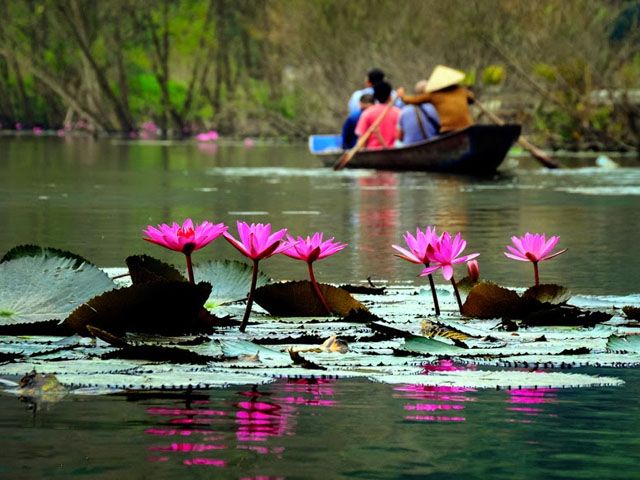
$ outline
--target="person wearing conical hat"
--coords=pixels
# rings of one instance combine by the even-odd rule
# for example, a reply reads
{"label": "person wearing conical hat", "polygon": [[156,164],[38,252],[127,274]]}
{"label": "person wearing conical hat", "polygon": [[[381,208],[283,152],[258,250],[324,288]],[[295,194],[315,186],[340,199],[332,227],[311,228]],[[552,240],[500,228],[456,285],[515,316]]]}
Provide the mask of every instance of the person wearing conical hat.
{"label": "person wearing conical hat", "polygon": [[398,97],[405,103],[415,105],[429,102],[434,105],[440,118],[440,134],[462,129],[473,124],[468,105],[473,102],[473,94],[467,89],[459,84],[465,77],[463,72],[438,64],[433,71],[422,94],[406,95],[402,87],[397,90]]}

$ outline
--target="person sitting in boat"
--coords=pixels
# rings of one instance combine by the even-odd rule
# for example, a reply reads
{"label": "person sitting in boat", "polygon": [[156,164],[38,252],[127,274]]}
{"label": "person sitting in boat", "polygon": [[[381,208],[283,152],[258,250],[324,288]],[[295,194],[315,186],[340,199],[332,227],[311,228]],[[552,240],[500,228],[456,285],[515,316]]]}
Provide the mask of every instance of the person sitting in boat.
{"label": "person sitting in boat", "polygon": [[365,94],[360,97],[359,104],[359,109],[351,114],[349,116],[344,123],[342,129],[342,149],[350,149],[354,147],[358,138],[355,132],[356,126],[363,111],[374,103],[374,99],[372,94]]}
{"label": "person sitting in boat", "polygon": [[381,120],[377,126],[367,139],[366,148],[373,149],[389,148],[393,146],[397,137],[397,124],[400,113],[400,109],[394,106],[388,108],[387,102],[391,101],[391,95],[392,87],[388,82],[382,81],[374,86],[374,92],[373,96],[376,103],[365,110],[361,115],[356,127],[356,135],[360,137],[365,134],[372,125],[380,119]]}
{"label": "person sitting in boat", "polygon": [[[417,105],[405,105],[401,110],[398,126],[398,138],[403,144],[407,145],[424,141],[434,137],[438,135],[440,127],[440,122],[438,114],[433,104],[427,102]],[[427,80],[421,80],[415,84],[415,93],[420,94],[424,92],[427,85]]]}
{"label": "person sitting in boat", "polygon": [[373,88],[375,84],[384,81],[385,75],[383,71],[377,68],[372,68],[367,74],[365,81],[365,88],[353,92],[348,102],[348,107],[349,115],[360,111],[360,100],[362,96],[366,94],[373,95]]}
{"label": "person sitting in boat", "polygon": [[437,111],[440,119],[440,134],[465,128],[473,124],[468,105],[474,101],[473,94],[467,89],[459,84],[465,77],[463,72],[444,66],[438,65],[431,74],[424,92],[416,95],[406,95],[403,87],[397,90],[398,97],[406,104],[417,105],[429,102],[433,104]]}

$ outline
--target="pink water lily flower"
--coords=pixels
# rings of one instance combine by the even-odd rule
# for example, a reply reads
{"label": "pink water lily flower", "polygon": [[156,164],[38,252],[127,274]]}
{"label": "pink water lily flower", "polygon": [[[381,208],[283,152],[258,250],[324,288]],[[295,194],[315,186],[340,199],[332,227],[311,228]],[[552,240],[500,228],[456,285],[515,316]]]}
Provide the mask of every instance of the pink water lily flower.
{"label": "pink water lily flower", "polygon": [[239,240],[236,240],[229,232],[224,232],[225,239],[244,255],[255,261],[267,258],[280,252],[286,248],[286,244],[281,242],[288,229],[282,229],[271,234],[271,224],[248,224],[245,222],[238,221],[237,225]]}
{"label": "pink water lily flower", "polygon": [[225,239],[239,251],[253,261],[252,279],[249,294],[247,300],[247,306],[240,327],[240,331],[244,332],[247,326],[253,302],[253,298],[257,281],[259,261],[281,252],[287,247],[286,242],[281,241],[286,234],[287,229],[282,229],[271,234],[271,224],[248,224],[245,222],[237,221],[237,225],[239,240],[235,239],[230,233],[224,232]]}
{"label": "pink water lily flower", "polygon": [[326,258],[344,249],[348,245],[340,242],[335,242],[333,237],[327,240],[323,240],[323,232],[317,232],[310,236],[305,237],[299,236],[295,239],[291,235],[287,235],[287,240],[285,247],[282,251],[283,254],[292,258],[303,260],[308,264],[308,268],[310,279],[316,294],[326,310],[330,315],[332,311],[323,295],[315,278],[312,265],[314,261]]}
{"label": "pink water lily flower", "polygon": [[504,253],[505,256],[515,260],[527,262],[532,262],[534,267],[534,277],[535,285],[539,286],[539,281],[538,262],[547,260],[555,257],[567,251],[566,248],[551,254],[560,239],[560,236],[552,236],[547,240],[545,234],[534,234],[527,232],[522,237],[514,236],[511,238],[513,246],[509,245],[505,248],[509,251]]}
{"label": "pink water lily flower", "polygon": [[460,310],[462,310],[462,305],[458,290],[455,282],[453,265],[466,262],[474,259],[480,255],[476,253],[460,256],[466,246],[466,241],[462,238],[460,232],[452,239],[449,232],[443,232],[435,246],[429,246],[428,251],[428,255],[433,265],[425,268],[420,275],[425,276],[438,270],[441,269],[444,278],[451,281]]}
{"label": "pink water lily flower", "polygon": [[425,266],[429,264],[429,259],[427,255],[427,250],[429,246],[438,241],[438,238],[435,227],[427,226],[424,232],[417,228],[415,238],[408,230],[403,237],[409,249],[409,250],[397,245],[392,245],[393,248],[400,253],[395,255],[403,259],[416,264],[424,264]]}
{"label": "pink water lily flower", "polygon": [[[427,226],[424,231],[417,228],[415,237],[408,230],[403,237],[409,250],[397,245],[391,245],[397,251],[396,256],[412,263],[421,264],[428,268],[430,261],[427,252],[429,246],[436,243],[439,239],[437,235],[435,226]],[[440,309],[433,277],[430,273],[428,276],[436,315],[440,315]]]}
{"label": "pink water lily flower", "polygon": [[172,225],[164,224],[157,225],[157,228],[150,225],[142,232],[145,234],[144,240],[157,244],[169,249],[185,254],[187,261],[187,269],[190,283],[194,283],[192,263],[191,262],[191,253],[196,250],[200,249],[207,245],[224,233],[229,228],[222,223],[216,224],[206,221],[199,224],[194,224],[192,220],[188,218],[180,225],[174,222]]}

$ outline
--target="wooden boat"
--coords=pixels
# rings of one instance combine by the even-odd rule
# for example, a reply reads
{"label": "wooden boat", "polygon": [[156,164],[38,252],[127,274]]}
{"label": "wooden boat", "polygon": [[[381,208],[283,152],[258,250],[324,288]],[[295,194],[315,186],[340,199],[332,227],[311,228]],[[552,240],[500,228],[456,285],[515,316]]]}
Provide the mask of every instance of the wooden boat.
{"label": "wooden boat", "polygon": [[[474,125],[461,130],[445,134],[423,142],[391,149],[360,150],[344,168],[364,168],[400,171],[432,171],[484,175],[494,173],[520,135],[521,129],[520,125]],[[344,152],[340,147],[341,142],[340,135],[314,135],[309,138],[309,150],[327,166],[333,166]]]}

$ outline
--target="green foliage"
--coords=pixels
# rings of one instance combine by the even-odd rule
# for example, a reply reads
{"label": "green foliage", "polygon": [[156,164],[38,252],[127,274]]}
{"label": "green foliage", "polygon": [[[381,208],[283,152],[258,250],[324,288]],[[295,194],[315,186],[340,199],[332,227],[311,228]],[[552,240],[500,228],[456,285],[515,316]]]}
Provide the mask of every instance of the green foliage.
{"label": "green foliage", "polygon": [[482,83],[487,86],[496,85],[502,84],[505,80],[506,76],[506,71],[503,65],[490,65],[483,70],[482,75]]}

